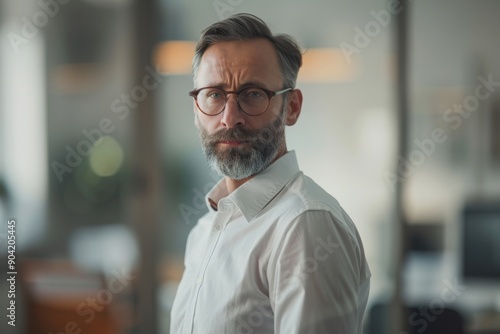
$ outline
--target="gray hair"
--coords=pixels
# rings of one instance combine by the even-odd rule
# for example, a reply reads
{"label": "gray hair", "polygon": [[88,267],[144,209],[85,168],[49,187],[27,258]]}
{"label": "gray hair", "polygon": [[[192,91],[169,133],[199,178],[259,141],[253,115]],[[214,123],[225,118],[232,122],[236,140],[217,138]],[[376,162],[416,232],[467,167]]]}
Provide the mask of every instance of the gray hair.
{"label": "gray hair", "polygon": [[214,23],[204,30],[196,46],[193,62],[193,70],[194,78],[196,78],[201,59],[208,47],[218,42],[231,41],[243,41],[258,38],[264,38],[270,41],[276,49],[284,84],[286,88],[295,88],[298,71],[302,64],[302,54],[297,42],[291,35],[283,34],[273,35],[266,23],[259,18],[251,14],[243,13],[239,13],[221,21]]}

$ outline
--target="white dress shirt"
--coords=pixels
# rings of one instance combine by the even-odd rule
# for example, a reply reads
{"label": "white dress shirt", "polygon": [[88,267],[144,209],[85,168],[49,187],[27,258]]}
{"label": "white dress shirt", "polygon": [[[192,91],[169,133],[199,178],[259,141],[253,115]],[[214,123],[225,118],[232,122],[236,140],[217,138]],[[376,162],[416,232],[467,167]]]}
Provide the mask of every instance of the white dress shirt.
{"label": "white dress shirt", "polygon": [[199,220],[188,236],[185,258],[185,270],[176,295],[171,316],[171,334],[191,333],[210,334],[312,333],[362,334],[362,322],[368,298],[370,274],[361,239],[353,222],[335,199],[299,170],[295,152],[291,151],[281,157],[266,169],[228,195],[224,180],[220,181],[205,198],[209,212]]}

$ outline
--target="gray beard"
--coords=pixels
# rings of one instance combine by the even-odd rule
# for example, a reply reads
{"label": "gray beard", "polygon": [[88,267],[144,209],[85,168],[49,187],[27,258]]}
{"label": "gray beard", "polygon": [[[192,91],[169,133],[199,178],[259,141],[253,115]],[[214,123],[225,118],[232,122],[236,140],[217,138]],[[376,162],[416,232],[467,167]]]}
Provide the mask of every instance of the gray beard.
{"label": "gray beard", "polygon": [[[248,130],[241,128],[233,128],[219,131],[211,135],[200,125],[198,130],[202,144],[202,151],[206,158],[211,169],[219,175],[228,177],[235,180],[240,180],[259,173],[266,169],[275,159],[279,150],[284,144],[285,121],[284,111],[277,118],[261,129],[257,130]],[[221,141],[241,141],[247,142],[240,147],[230,147],[222,149],[216,144]]]}

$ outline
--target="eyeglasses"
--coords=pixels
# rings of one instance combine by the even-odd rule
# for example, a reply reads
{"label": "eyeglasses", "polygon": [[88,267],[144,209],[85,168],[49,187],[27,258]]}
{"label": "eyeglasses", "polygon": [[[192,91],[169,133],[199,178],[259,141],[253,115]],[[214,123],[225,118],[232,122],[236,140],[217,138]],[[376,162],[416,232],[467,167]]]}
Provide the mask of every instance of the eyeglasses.
{"label": "eyeglasses", "polygon": [[260,87],[249,87],[236,91],[226,91],[220,88],[214,87],[205,87],[189,92],[189,95],[194,98],[200,111],[209,116],[214,116],[220,114],[225,108],[228,99],[228,95],[233,94],[237,94],[237,102],[240,109],[246,114],[250,116],[258,116],[264,113],[267,109],[273,97],[292,90],[292,88],[288,88],[274,92]]}

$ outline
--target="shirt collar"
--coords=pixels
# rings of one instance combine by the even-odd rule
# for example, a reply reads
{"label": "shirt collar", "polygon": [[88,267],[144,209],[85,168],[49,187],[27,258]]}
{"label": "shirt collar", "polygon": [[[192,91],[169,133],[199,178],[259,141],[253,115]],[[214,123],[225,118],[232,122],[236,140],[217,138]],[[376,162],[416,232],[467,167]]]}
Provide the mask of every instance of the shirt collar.
{"label": "shirt collar", "polygon": [[218,182],[207,195],[205,198],[209,211],[217,211],[218,204],[227,200],[233,202],[239,209],[247,221],[249,222],[271,201],[293,176],[300,172],[296,156],[295,151],[289,151],[282,156],[263,171],[245,183],[229,195],[226,187],[225,178]]}

